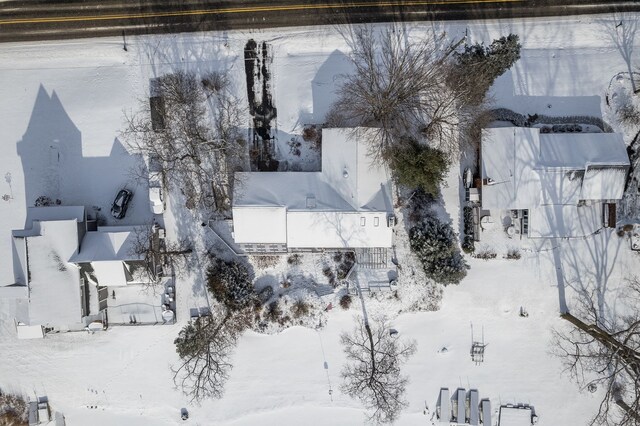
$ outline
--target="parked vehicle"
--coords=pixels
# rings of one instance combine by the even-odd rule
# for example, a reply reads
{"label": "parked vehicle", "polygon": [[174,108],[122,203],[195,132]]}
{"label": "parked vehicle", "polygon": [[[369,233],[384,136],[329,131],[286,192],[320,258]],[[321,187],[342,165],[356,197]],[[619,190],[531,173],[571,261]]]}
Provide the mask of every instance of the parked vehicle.
{"label": "parked vehicle", "polygon": [[162,188],[160,187],[149,187],[149,193],[150,207],[153,214],[162,214],[164,210],[164,202]]}
{"label": "parked vehicle", "polygon": [[121,189],[117,194],[113,202],[111,209],[111,214],[117,219],[121,219],[125,217],[129,202],[133,196],[133,193],[129,190],[125,189]]}
{"label": "parked vehicle", "polygon": [[162,184],[162,176],[160,172],[149,172],[149,195],[150,207],[153,214],[162,214],[164,210],[164,198]]}

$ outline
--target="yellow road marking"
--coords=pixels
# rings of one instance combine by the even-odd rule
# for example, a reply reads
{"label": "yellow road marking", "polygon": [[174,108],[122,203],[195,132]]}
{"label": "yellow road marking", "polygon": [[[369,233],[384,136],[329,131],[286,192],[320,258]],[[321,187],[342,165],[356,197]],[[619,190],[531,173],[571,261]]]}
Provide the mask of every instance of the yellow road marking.
{"label": "yellow road marking", "polygon": [[88,16],[39,18],[28,18],[0,20],[0,25],[49,23],[68,22],[97,21],[127,19],[135,19],[205,15],[218,14],[233,14],[257,12],[268,12],[306,10],[337,9],[375,7],[420,6],[436,5],[459,4],[509,3],[523,2],[527,0],[437,0],[433,1],[389,1],[367,2],[353,2],[337,4],[326,4],[267,6],[246,7],[219,9],[208,9],[188,11],[159,12],[153,13],[121,14]]}

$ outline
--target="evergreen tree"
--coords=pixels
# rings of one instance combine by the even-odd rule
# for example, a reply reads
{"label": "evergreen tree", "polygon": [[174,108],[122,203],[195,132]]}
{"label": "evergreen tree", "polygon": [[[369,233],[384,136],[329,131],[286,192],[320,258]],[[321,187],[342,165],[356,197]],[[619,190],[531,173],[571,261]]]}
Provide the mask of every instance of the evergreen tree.
{"label": "evergreen tree", "polygon": [[419,188],[427,193],[435,195],[439,193],[439,187],[445,176],[449,166],[449,162],[446,155],[443,151],[421,144],[415,140],[410,140],[409,142],[400,146],[392,148],[389,152],[389,164],[394,173],[397,182],[410,188]]}
{"label": "evergreen tree", "polygon": [[454,63],[450,71],[450,85],[466,93],[466,102],[470,105],[478,105],[482,103],[489,89],[495,80],[509,69],[520,57],[520,51],[521,47],[518,36],[514,34],[509,35],[493,41],[490,46],[485,46],[482,42],[471,45],[466,45],[463,52],[456,53]]}
{"label": "evergreen tree", "polygon": [[411,248],[421,262],[426,275],[435,281],[444,284],[458,284],[466,275],[467,265],[457,246],[455,234],[450,224],[441,222],[435,216],[425,216],[422,221],[410,229],[409,234]]}
{"label": "evergreen tree", "polygon": [[237,310],[250,304],[256,297],[255,291],[249,271],[244,264],[234,261],[227,262],[218,258],[214,258],[211,263],[207,271],[207,286],[214,298],[226,306],[229,310]]}

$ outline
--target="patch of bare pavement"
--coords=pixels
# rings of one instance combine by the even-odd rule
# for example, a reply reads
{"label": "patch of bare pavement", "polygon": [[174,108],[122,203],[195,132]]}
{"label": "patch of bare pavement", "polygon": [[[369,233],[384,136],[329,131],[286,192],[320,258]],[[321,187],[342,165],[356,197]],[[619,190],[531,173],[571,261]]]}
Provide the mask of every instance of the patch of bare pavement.
{"label": "patch of bare pavement", "polygon": [[486,19],[608,13],[640,11],[640,5],[637,1],[545,0],[384,0],[378,1],[356,0],[352,1],[340,0],[319,1],[313,0],[273,0],[267,1],[251,0],[235,1],[189,0],[180,1],[142,0],[133,4],[124,0],[87,0],[80,3],[67,0],[43,0],[27,1],[0,1],[0,42],[20,41],[145,34],[295,26],[398,21]]}

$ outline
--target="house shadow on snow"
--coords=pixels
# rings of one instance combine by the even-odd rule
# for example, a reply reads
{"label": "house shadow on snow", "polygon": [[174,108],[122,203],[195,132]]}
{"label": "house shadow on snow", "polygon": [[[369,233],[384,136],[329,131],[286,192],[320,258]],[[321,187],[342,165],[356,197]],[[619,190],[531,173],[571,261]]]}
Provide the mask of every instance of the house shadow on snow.
{"label": "house shadow on snow", "polygon": [[302,124],[320,124],[324,122],[329,111],[332,105],[338,98],[338,91],[341,79],[345,76],[354,72],[354,66],[350,58],[340,50],[335,49],[327,58],[318,69],[314,77],[311,82],[312,94],[312,112],[301,112],[300,117]]}
{"label": "house shadow on snow", "polygon": [[67,112],[61,100],[54,90],[49,94],[44,86],[40,85],[27,128],[21,140],[17,142],[17,153],[21,158],[25,182],[25,199],[27,207],[34,207],[38,198],[41,205],[44,197],[52,204],[73,205],[92,207],[96,214],[105,219],[106,224],[114,224],[115,220],[108,214],[111,204],[118,190],[125,187],[140,194],[132,199],[126,218],[116,222],[120,225],[128,225],[140,223],[141,217],[151,216],[148,211],[146,188],[139,188],[129,180],[127,171],[141,160],[138,156],[130,155],[120,141],[115,137],[109,156],[84,156],[82,144],[82,133]]}

